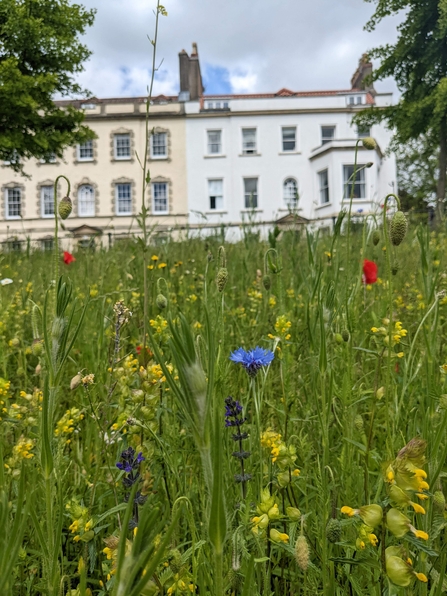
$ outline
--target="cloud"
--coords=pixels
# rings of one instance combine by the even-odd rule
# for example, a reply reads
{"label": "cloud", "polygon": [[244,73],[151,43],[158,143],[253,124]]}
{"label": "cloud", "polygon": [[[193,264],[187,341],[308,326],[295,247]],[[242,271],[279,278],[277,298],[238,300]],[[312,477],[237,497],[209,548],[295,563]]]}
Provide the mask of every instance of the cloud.
{"label": "cloud", "polygon": [[[368,48],[395,41],[399,17],[387,17],[372,34],[362,29],[374,10],[374,5],[357,0],[314,0],[310,2],[291,0],[225,0],[163,0],[169,16],[160,18],[156,65],[159,69],[155,76],[154,94],[176,94],[178,90],[178,52],[183,48],[190,52],[193,40],[198,43],[203,76],[208,93],[247,92],[270,92],[285,87],[295,90],[340,89],[349,88],[351,78],[360,57]],[[152,69],[152,46],[147,37],[153,38],[155,0],[81,0],[86,7],[97,9],[96,22],[83,38],[93,54],[78,80],[99,97],[135,95],[145,95]],[[377,83],[378,90],[397,90],[392,81]]]}

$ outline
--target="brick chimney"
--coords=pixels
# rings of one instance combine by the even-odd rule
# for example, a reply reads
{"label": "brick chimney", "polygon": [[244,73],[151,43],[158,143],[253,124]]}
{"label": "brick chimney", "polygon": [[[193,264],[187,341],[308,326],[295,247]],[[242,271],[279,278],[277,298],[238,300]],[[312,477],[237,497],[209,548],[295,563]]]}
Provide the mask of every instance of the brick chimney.
{"label": "brick chimney", "polygon": [[372,74],[373,66],[369,59],[368,55],[365,52],[360,59],[358,67],[353,76],[351,80],[351,85],[352,89],[359,89],[367,91],[373,94],[376,93],[372,82],[365,82],[365,78]]}
{"label": "brick chimney", "polygon": [[193,42],[191,56],[188,56],[187,52],[183,49],[179,54],[180,86],[179,101],[197,100],[203,95],[204,89],[202,81],[197,44]]}

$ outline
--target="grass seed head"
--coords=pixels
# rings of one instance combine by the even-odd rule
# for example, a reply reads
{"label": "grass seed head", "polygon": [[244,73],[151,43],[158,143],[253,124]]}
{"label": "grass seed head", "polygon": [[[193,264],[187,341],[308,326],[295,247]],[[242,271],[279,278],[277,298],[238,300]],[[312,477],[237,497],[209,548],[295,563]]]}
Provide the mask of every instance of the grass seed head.
{"label": "grass seed head", "polygon": [[297,539],[295,546],[295,558],[299,568],[303,571],[307,570],[309,563],[309,548],[306,537],[304,535],[300,535]]}
{"label": "grass seed head", "polygon": [[218,272],[217,275],[216,279],[216,283],[219,293],[223,292],[227,282],[228,278],[228,271],[225,267],[221,267]]}

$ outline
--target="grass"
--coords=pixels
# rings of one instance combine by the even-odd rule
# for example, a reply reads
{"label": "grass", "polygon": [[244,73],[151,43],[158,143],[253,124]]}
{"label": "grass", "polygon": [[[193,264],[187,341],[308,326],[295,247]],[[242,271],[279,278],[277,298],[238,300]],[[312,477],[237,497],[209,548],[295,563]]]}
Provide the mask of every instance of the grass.
{"label": "grass", "polygon": [[[440,595],[446,593],[446,518],[444,493],[447,447],[446,259],[447,237],[413,225],[400,247],[393,247],[382,230],[377,246],[366,227],[346,236],[337,228],[334,236],[288,231],[266,243],[249,230],[240,243],[225,245],[222,236],[183,239],[151,247],[145,256],[138,242],[121,243],[108,251],[78,252],[70,265],[59,264],[63,280],[55,287],[50,253],[0,254],[0,278],[11,278],[14,283],[0,287],[0,443],[4,465],[0,470],[0,594],[7,596],[198,594],[207,595]],[[238,347],[251,350],[257,346],[274,352],[274,359],[254,376],[228,358]],[[363,258],[377,262],[379,279],[368,287],[362,283]],[[231,396],[235,414],[225,419],[225,400]],[[144,261],[148,282],[146,326],[143,275]],[[399,511],[417,533],[405,522],[392,523]],[[225,421],[241,421],[241,425],[225,426]]]}

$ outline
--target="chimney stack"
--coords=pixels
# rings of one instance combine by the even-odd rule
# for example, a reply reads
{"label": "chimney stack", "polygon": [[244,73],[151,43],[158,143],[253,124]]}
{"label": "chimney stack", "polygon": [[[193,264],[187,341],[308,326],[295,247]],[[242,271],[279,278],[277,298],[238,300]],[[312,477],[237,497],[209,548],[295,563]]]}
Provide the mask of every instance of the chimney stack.
{"label": "chimney stack", "polygon": [[188,56],[187,52],[183,49],[179,54],[180,86],[179,101],[199,100],[204,91],[201,74],[197,44],[193,42],[191,56]]}
{"label": "chimney stack", "polygon": [[373,66],[369,59],[368,55],[365,52],[360,59],[358,67],[351,80],[351,85],[352,89],[359,89],[367,91],[373,94],[376,93],[372,82],[365,82],[365,78],[372,74]]}

